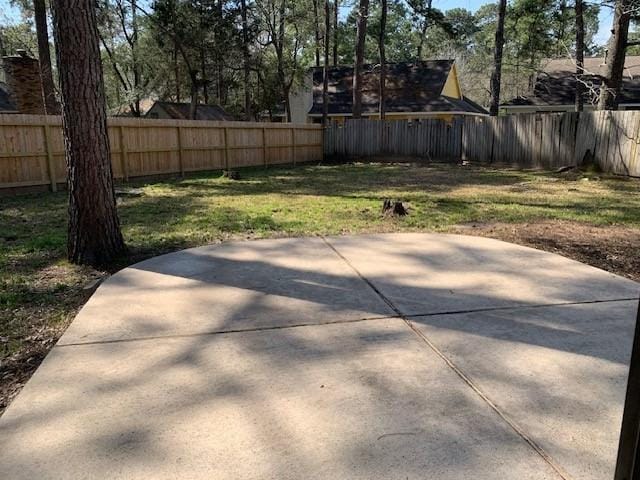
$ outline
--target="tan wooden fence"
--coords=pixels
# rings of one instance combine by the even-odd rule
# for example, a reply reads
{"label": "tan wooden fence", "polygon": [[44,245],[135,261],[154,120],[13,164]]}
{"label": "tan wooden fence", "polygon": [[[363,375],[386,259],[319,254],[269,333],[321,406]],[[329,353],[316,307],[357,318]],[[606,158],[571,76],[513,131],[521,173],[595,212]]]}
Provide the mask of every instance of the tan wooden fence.
{"label": "tan wooden fence", "polygon": [[622,111],[618,112],[594,112],[555,114],[526,114],[498,117],[478,116],[455,119],[451,122],[437,120],[380,122],[373,120],[352,120],[343,125],[333,124],[325,130],[324,143],[325,156],[357,157],[379,155],[407,155],[429,160],[470,161],[507,165],[525,168],[555,168],[567,165],[579,165],[588,160],[597,164],[606,172],[632,176],[640,176],[640,111]]}
{"label": "tan wooden fence", "polygon": [[[108,128],[114,177],[125,180],[148,175],[170,174],[251,166],[283,164],[321,160],[323,155],[322,146],[322,129],[319,125],[235,122],[220,122],[108,118]],[[4,188],[49,185],[55,190],[57,184],[67,181],[60,116],[0,115],[0,189]]]}

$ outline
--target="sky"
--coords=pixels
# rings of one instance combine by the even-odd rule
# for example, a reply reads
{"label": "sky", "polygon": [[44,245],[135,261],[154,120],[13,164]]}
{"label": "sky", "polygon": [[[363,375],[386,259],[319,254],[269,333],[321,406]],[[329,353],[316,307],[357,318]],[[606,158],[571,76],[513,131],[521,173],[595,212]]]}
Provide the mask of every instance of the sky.
{"label": "sky", "polygon": [[[433,6],[442,10],[447,10],[453,8],[465,8],[475,12],[480,6],[492,2],[485,0],[434,0]],[[612,19],[612,9],[602,6],[599,17],[600,21],[599,30],[594,41],[599,44],[605,44],[609,38]],[[20,15],[19,11],[16,7],[12,7],[9,0],[0,0],[0,25],[8,22],[13,23],[20,20]]]}

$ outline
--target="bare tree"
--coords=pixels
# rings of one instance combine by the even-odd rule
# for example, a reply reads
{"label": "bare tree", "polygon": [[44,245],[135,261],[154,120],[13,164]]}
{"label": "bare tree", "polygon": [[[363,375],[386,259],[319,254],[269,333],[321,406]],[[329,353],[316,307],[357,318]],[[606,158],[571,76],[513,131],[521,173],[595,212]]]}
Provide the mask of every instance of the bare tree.
{"label": "bare tree", "polygon": [[409,5],[413,11],[416,17],[421,18],[420,31],[420,38],[416,53],[416,58],[418,61],[422,60],[422,55],[427,31],[433,19],[433,10],[432,6],[433,0],[408,0]]}
{"label": "bare tree", "polygon": [[490,115],[497,116],[499,111],[500,96],[501,78],[504,41],[504,28],[506,12],[506,0],[499,0],[497,28],[495,36],[494,65],[494,69],[491,76],[490,85],[491,94],[490,103]]}
{"label": "bare tree", "polygon": [[379,44],[378,43],[380,58],[379,99],[379,104],[380,120],[386,120],[386,56],[385,51],[386,31],[387,11],[388,9],[387,0],[381,0],[381,17],[380,21]]}
{"label": "bare tree", "polygon": [[58,104],[55,95],[55,89],[52,72],[48,30],[47,23],[47,14],[45,0],[34,0],[34,12],[38,49],[38,54],[45,108],[45,113],[49,115],[56,115],[60,113]]}
{"label": "bare tree", "polygon": [[614,17],[608,49],[606,70],[606,74],[601,87],[598,105],[598,109],[603,110],[617,110],[621,91],[625,60],[626,48],[630,45],[628,41],[628,31],[632,12],[637,6],[638,0],[616,0],[614,8]]}
{"label": "bare tree", "polygon": [[357,16],[357,33],[354,70],[353,77],[353,108],[352,115],[354,119],[361,118],[362,112],[362,75],[367,24],[369,5],[369,0],[360,0]]}
{"label": "bare tree", "polygon": [[331,29],[330,18],[331,20],[330,11],[329,0],[325,0],[324,3],[325,23],[324,42],[324,60],[323,83],[323,114],[322,121],[323,125],[327,125],[328,121],[328,78],[329,66],[330,38]]}
{"label": "bare tree", "polygon": [[260,15],[266,41],[263,46],[272,45],[276,58],[276,77],[280,86],[280,90],[285,106],[287,121],[291,123],[291,116],[290,93],[299,68],[299,59],[301,40],[301,34],[299,28],[299,23],[302,14],[297,9],[296,2],[288,0],[264,0],[256,2],[256,9]]}
{"label": "bare tree", "polygon": [[[98,9],[98,23],[105,32],[98,29],[99,38],[103,48],[107,55],[116,78],[127,97],[131,114],[137,117],[141,116],[141,91],[147,87],[151,78],[142,79],[142,67],[139,55],[138,9],[136,0],[115,0],[113,6],[109,0],[103,0],[97,3]],[[131,54],[131,75],[119,64],[116,53],[114,36],[121,35]]]}
{"label": "bare tree", "polygon": [[95,7],[94,0],[53,0],[52,6],[54,34],[60,86],[62,97],[63,130],[67,168],[69,197],[68,216],[68,258],[75,263],[97,265],[107,264],[123,252],[125,248],[117,214],[106,119],[105,100]]}
{"label": "bare tree", "polygon": [[576,37],[576,78],[575,101],[575,107],[577,112],[583,111],[584,103],[584,86],[582,80],[584,73],[584,30],[583,7],[583,0],[575,0],[575,15]]}

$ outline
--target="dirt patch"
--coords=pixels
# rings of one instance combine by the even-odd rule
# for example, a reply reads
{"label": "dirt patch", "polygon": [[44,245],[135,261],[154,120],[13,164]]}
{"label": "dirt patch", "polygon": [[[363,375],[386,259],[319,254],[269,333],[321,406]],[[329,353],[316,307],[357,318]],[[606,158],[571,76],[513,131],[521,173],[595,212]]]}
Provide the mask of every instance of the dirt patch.
{"label": "dirt patch", "polygon": [[626,227],[612,226],[603,227],[587,225],[575,222],[551,221],[512,224],[500,223],[472,223],[456,226],[451,229],[452,233],[483,236],[523,245],[559,254],[584,263],[640,282],[640,230]]}
{"label": "dirt patch", "polygon": [[10,310],[0,309],[0,316],[10,313],[0,336],[0,415],[22,388],[59,338],[82,306],[92,294],[97,280],[104,278],[106,274],[87,267],[83,267],[53,263],[36,270],[18,287],[13,288],[19,295],[33,300],[26,302],[19,301]]}

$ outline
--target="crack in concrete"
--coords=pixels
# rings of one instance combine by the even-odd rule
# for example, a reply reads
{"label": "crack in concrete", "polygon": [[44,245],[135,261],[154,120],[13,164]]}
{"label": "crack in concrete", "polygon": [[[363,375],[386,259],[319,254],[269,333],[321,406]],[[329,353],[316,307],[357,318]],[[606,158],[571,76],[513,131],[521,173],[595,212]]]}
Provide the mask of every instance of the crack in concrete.
{"label": "crack in concrete", "polygon": [[316,326],[342,324],[354,323],[390,319],[398,319],[399,317],[395,315],[379,316],[361,318],[319,322],[311,322],[295,324],[257,327],[242,329],[234,329],[207,331],[182,334],[176,334],[149,336],[119,339],[113,339],[57,344],[52,348],[59,348],[79,346],[135,342],[177,338],[187,338],[228,334],[280,330]]}

